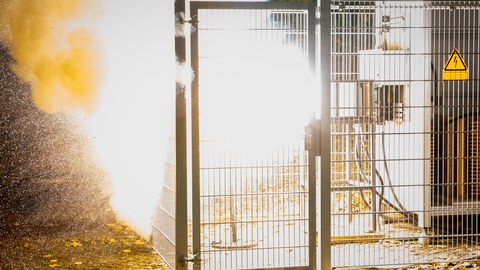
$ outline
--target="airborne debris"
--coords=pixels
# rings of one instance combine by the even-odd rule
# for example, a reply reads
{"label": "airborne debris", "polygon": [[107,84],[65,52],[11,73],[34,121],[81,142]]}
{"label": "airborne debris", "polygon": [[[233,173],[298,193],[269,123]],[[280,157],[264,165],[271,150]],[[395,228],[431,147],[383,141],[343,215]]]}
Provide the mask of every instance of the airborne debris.
{"label": "airborne debris", "polygon": [[70,246],[73,247],[79,247],[83,246],[80,242],[74,241],[72,241],[72,243],[66,245],[70,247]]}
{"label": "airborne debris", "polygon": [[[39,111],[31,100],[30,86],[22,82],[10,68],[15,63],[7,48],[0,43],[0,146],[0,269],[43,269],[47,268],[68,269],[76,268],[91,269],[167,269],[160,266],[164,264],[149,245],[125,245],[122,241],[130,243],[138,241],[147,242],[125,224],[117,222],[116,217],[109,204],[110,197],[109,182],[104,172],[92,157],[93,148],[89,137],[73,118],[65,114],[49,114]],[[126,247],[131,251],[128,256],[121,256]]]}

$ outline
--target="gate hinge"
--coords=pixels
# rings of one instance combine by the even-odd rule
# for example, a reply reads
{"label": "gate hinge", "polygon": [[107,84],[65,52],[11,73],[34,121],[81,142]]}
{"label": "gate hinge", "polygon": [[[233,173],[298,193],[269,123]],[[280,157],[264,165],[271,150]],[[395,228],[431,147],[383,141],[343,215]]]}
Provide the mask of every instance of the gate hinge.
{"label": "gate hinge", "polygon": [[182,15],[178,17],[177,22],[181,24],[188,24],[195,25],[199,23],[199,22],[196,18],[195,20],[196,15],[195,15],[192,17],[187,19],[183,17],[183,13]]}
{"label": "gate hinge", "polygon": [[183,255],[179,256],[179,262],[183,264],[190,263],[188,262],[192,263],[201,261],[200,254],[200,252],[197,253],[188,255],[189,256],[185,256]]}

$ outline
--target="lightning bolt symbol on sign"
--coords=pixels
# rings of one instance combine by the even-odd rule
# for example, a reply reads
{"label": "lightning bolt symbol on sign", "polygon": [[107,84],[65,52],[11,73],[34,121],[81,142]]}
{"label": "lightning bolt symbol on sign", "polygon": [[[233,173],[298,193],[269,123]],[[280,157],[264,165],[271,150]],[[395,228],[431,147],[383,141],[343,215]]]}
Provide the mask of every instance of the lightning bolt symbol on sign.
{"label": "lightning bolt symbol on sign", "polygon": [[446,64],[445,63],[444,71],[464,71],[468,70],[467,66],[466,66],[465,62],[460,54],[457,49],[454,49],[449,58]]}

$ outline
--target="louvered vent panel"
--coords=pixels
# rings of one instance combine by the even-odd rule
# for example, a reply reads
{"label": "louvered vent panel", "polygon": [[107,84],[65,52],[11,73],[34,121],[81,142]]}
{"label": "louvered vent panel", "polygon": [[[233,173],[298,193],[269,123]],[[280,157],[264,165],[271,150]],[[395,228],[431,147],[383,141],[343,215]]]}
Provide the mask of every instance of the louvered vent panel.
{"label": "louvered vent panel", "polygon": [[480,124],[477,117],[471,117],[468,126],[468,132],[469,136],[468,141],[468,153],[467,178],[467,186],[465,190],[467,194],[464,194],[468,197],[471,197],[480,195],[480,162],[479,155],[480,151],[479,132],[479,128]]}

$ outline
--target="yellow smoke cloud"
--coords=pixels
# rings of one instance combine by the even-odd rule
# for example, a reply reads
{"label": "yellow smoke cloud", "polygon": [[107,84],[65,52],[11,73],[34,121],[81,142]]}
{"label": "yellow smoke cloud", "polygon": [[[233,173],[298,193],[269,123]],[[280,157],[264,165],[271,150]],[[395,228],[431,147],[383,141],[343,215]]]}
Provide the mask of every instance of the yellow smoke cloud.
{"label": "yellow smoke cloud", "polygon": [[80,108],[87,112],[93,112],[97,102],[97,91],[99,86],[100,70],[99,61],[93,33],[87,27],[90,21],[98,13],[97,0],[0,0],[0,41],[9,47],[16,61],[14,69],[21,78],[31,84],[32,90],[32,99],[39,108],[50,113]]}

